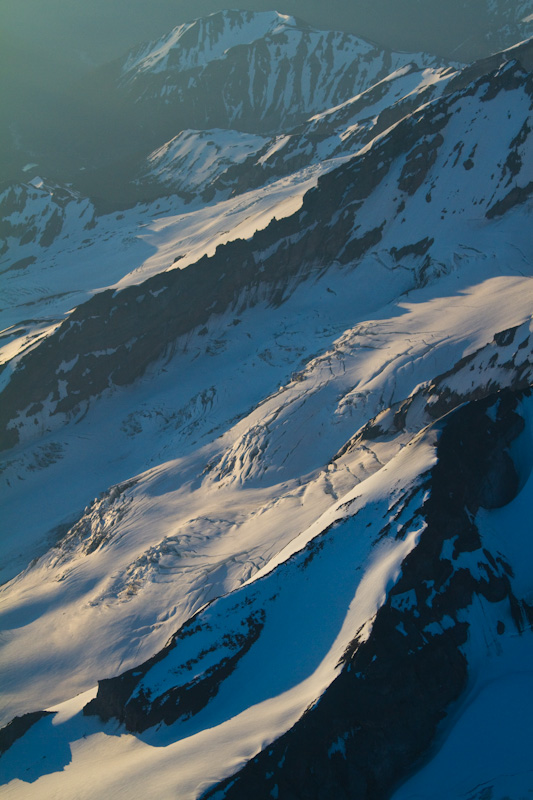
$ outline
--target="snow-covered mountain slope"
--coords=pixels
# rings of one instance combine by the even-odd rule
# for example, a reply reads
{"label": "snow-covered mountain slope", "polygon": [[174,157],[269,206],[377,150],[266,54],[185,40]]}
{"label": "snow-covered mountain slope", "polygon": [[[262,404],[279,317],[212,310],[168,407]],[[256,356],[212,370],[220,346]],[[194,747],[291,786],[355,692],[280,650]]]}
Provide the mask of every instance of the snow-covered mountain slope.
{"label": "snow-covered mountain slope", "polygon": [[[298,209],[304,193],[315,184],[320,174],[334,165],[333,161],[324,165],[316,165],[236,197],[205,204],[199,200],[191,205],[174,196],[112,214],[96,215],[89,201],[74,197],[65,209],[59,212],[53,197],[58,188],[39,182],[38,189],[31,184],[13,187],[3,195],[5,213],[3,254],[0,259],[3,288],[0,316],[0,362],[9,365],[0,377],[2,387],[21,354],[39,338],[52,332],[71,310],[94,294],[111,286],[123,287],[141,282],[148,277],[179,266],[183,267],[215,252],[217,246],[235,238],[248,238],[275,218],[280,219]],[[60,223],[53,241],[45,248],[41,244],[47,221],[60,214]],[[19,210],[14,209],[10,199],[20,197]],[[189,173],[187,187],[189,195],[194,187]]]}
{"label": "snow-covered mountain slope", "polygon": [[[70,190],[51,242],[40,243],[54,210],[56,187],[32,183],[5,196],[8,235],[0,264],[11,295],[5,311],[1,411],[3,424],[1,586],[2,723],[19,717],[0,731],[0,763],[7,797],[101,796],[338,798],[414,797],[446,768],[497,690],[513,698],[509,675],[530,657],[531,590],[527,522],[531,483],[533,348],[533,253],[531,249],[531,43],[460,71],[404,66],[336,107],[324,107],[286,137],[187,130],[153,154],[151,180],[191,192],[190,202],[174,196],[106,215]],[[489,774],[482,760],[467,762],[441,787],[472,794],[478,784],[508,794],[527,790],[528,775],[517,760],[512,782],[506,781],[504,756]],[[160,75],[175,56],[172,35],[164,47],[141,52],[133,69]],[[225,37],[213,34],[203,70],[220,58]],[[435,752],[435,758],[404,787],[397,786]],[[180,31],[184,39],[214,22]],[[525,722],[502,714],[501,727]]]}
{"label": "snow-covered mountain slope", "polygon": [[[38,719],[22,739],[16,739],[2,756],[6,776],[16,778],[6,796],[45,797],[75,789],[82,797],[150,791],[162,796],[198,797],[227,774],[229,779],[206,794],[215,797],[305,797],[314,785],[340,797],[384,797],[425,749],[451,702],[456,702],[454,716],[439,729],[447,741],[470,724],[471,697],[479,699],[479,690],[498,681],[501,687],[516,663],[530,661],[532,642],[528,627],[531,585],[528,569],[520,565],[529,549],[522,508],[531,503],[531,397],[504,392],[465,407],[417,439],[371,477],[331,505],[329,512],[240,589],[214,602],[184,625],[157,656],[119,678],[101,683],[95,700],[93,691],[59,707],[55,715]],[[488,772],[462,756],[455,779],[471,792],[481,779],[508,791],[510,783],[501,774],[508,761],[501,755]],[[527,766],[518,757],[511,785],[523,791],[529,786]],[[88,783],[83,776],[105,751],[104,768]],[[501,537],[507,523],[513,521],[513,541]],[[512,735],[513,718],[498,715]],[[523,672],[520,682],[529,687],[531,676]],[[400,796],[412,797],[407,784]]]}
{"label": "snow-covered mountain slope", "polygon": [[[270,138],[221,130],[183,132],[136,166],[139,177],[128,182],[133,191],[153,200],[144,207],[101,216],[90,203],[69,190],[35,178],[30,184],[13,187],[2,195],[3,229],[1,265],[5,283],[1,326],[4,332],[3,363],[18,354],[45,332],[53,331],[66,312],[93,293],[119,280],[121,286],[165,269],[178,261],[182,267],[230,238],[246,238],[275,216],[279,219],[295,208],[302,193],[320,173],[328,170],[394,121],[444,90],[456,72],[440,69],[420,70],[412,63],[346,103],[310,119],[298,133]],[[170,198],[161,203],[160,192],[177,193],[180,200]],[[244,199],[223,204],[225,198],[246,192]],[[278,183],[265,191],[265,183]]]}
{"label": "snow-covered mountain slope", "polygon": [[93,197],[101,208],[113,210],[154,198],[150,185],[131,183],[140,160],[166,145],[183,131],[235,128],[256,135],[277,135],[304,121],[311,115],[348,100],[412,61],[421,69],[445,67],[441,60],[426,54],[397,53],[368,43],[351,34],[317,30],[293,18],[273,12],[224,11],[179,27],[158,41],[137,48],[128,55],[86,76],[67,96],[42,109],[32,125],[17,126],[16,161],[36,163],[41,174],[54,177],[59,183],[73,183],[81,194]]}
{"label": "snow-covered mountain slope", "polygon": [[146,171],[139,180],[144,184],[150,179],[157,183],[160,191],[162,186],[193,201],[198,196],[208,192],[213,195],[218,184],[225,183],[234,191],[235,187],[227,172],[234,172],[236,166],[240,166],[252,155],[256,155],[270,144],[270,139],[252,134],[244,134],[234,131],[216,129],[205,131],[184,131],[156,150],[148,156]]}
{"label": "snow-covered mountain slope", "polygon": [[[419,541],[402,563],[401,576],[374,618],[371,635],[360,629],[338,665],[342,670],[330,686],[291,729],[222,785],[207,793],[206,797],[269,797],[276,788],[280,796],[309,796],[317,784],[336,797],[387,797],[407,758],[417,758],[443,715],[443,707],[456,700],[469,681],[472,694],[492,678],[505,684],[506,672],[531,657],[531,578],[521,566],[519,552],[530,554],[526,523],[516,508],[531,501],[531,397],[524,399],[508,393],[464,408],[442,423],[437,449],[438,460],[424,484],[425,494],[421,507],[411,492],[408,523],[401,525],[403,507],[384,529],[405,543],[414,529],[419,531]],[[510,785],[526,790],[530,785],[529,765],[515,757],[518,771],[508,782],[501,773],[509,766],[504,754],[482,774],[461,755],[463,789],[473,791],[480,777],[487,788],[498,775],[499,790],[508,791]],[[86,708],[86,713],[100,710],[121,683],[101,684],[98,698]],[[139,692],[139,700],[149,714],[158,691],[153,684],[145,695]],[[501,522],[514,519],[512,544],[507,542]],[[523,462],[511,460],[512,446],[528,454]],[[525,669],[524,684],[531,685],[531,670]],[[463,708],[455,712],[461,721]],[[519,559],[515,571],[513,555]],[[516,645],[519,633],[524,640]]]}
{"label": "snow-covered mountain slope", "polygon": [[[527,323],[512,336],[501,333],[530,317],[531,282],[520,275],[523,263],[515,257],[516,277],[498,278],[500,263],[468,253],[448,278],[411,294],[411,302],[391,300],[412,285],[413,275],[405,269],[391,273],[374,257],[353,272],[331,270],[314,284],[306,283],[276,310],[259,305],[235,317],[231,311],[194,335],[184,337],[134,390],[115,391],[105,402],[89,408],[73,427],[41,434],[33,444],[8,453],[2,481],[9,499],[4,510],[6,525],[4,563],[8,576],[18,552],[28,560],[45,531],[66,523],[96,493],[146,467],[193,450],[192,456],[178,462],[171,485],[184,484],[170,510],[157,490],[154,510],[161,523],[151,522],[143,543],[134,537],[115,568],[116,579],[107,587],[110,560],[102,560],[101,586],[88,605],[100,604],[99,597],[128,596],[128,584],[144,586],[144,559],[155,557],[168,534],[168,517],[183,526],[184,536],[192,520],[205,518],[211,494],[229,499],[207,516],[225,527],[257,526],[257,504],[269,506],[282,496],[300,497],[305,476],[334,460],[317,486],[318,501],[306,501],[311,513],[324,502],[387,458],[387,447],[371,441],[381,434],[397,434],[403,424],[411,434],[435,418],[432,409],[446,411],[472,396],[481,396],[500,386],[521,386],[531,377],[531,354]],[[49,583],[38,568],[17,584],[23,595],[38,596]],[[164,619],[168,603],[176,604],[174,585],[170,602],[164,592],[146,604],[143,592],[137,600],[152,618],[158,603]],[[236,561],[232,574],[243,577],[265,558],[260,551]],[[74,637],[70,645],[83,665],[85,647],[96,653],[86,619],[81,643]],[[81,528],[87,531],[110,525],[98,502]],[[61,557],[59,594],[54,602],[60,612],[71,583]],[[246,415],[217,446],[197,450],[198,446],[221,433],[241,414]],[[27,492],[43,500],[21,520],[17,509]],[[267,488],[249,501],[239,501],[239,488],[249,485]],[[24,627],[25,651],[39,640],[32,624]],[[104,639],[129,645],[130,632],[127,626],[119,637],[116,631]],[[352,454],[352,434],[362,427],[361,446]],[[248,410],[285,381],[287,385],[248,414]],[[63,649],[54,668],[55,675],[68,663]],[[228,588],[225,568],[214,590]],[[113,661],[107,654],[99,668],[113,671]],[[112,444],[109,457],[101,451],[101,438]],[[350,449],[348,471],[338,456]],[[202,589],[204,561],[200,560],[198,589]],[[77,680],[85,680],[81,664],[74,672]],[[324,351],[302,370],[311,353]],[[43,691],[30,668],[32,687]],[[101,636],[102,622],[98,616],[94,635]],[[282,536],[292,536],[292,528],[285,522]],[[168,634],[160,627],[155,636],[166,640]],[[84,476],[78,483],[68,477],[79,472]],[[362,322],[345,331],[355,316]],[[451,372],[430,384],[434,374]],[[175,375],[187,375],[187,381],[176,382]],[[55,554],[43,574],[57,563]],[[71,486],[67,496],[62,488],[67,480]],[[270,514],[262,513],[264,525],[269,524]],[[450,336],[450,318],[454,318],[454,334]],[[195,602],[206,601],[201,591]],[[152,646],[147,635],[142,647]],[[360,461],[362,451],[371,463]],[[273,545],[261,534],[267,549]],[[366,423],[381,413],[371,427]]]}
{"label": "snow-covered mountain slope", "polygon": [[411,288],[453,268],[465,247],[495,257],[500,247],[517,251],[511,262],[528,258],[529,238],[509,210],[525,201],[531,190],[530,106],[533,89],[530,75],[516,60],[460,90],[422,107],[366,146],[345,165],[322,176],[316,188],[305,195],[301,210],[281,221],[275,221],[248,242],[237,241],[198,262],[195,267],[154,276],[141,287],[101,293],[73,312],[61,327],[23,359],[4,390],[1,419],[6,445],[31,436],[40,422],[49,425],[83,409],[83,403],[113,385],[131,384],[179,336],[204,327],[213,313],[242,309],[266,298],[277,305],[300,283],[335,262],[346,268],[356,266],[365,257],[381,260],[386,270],[405,270]]}
{"label": "snow-covered mountain slope", "polygon": [[397,70],[359,94],[339,105],[313,116],[296,128],[269,138],[232,131],[211,130],[205,131],[186,131],[153,152],[139,168],[139,177],[136,182],[143,193],[155,192],[154,182],[160,190],[176,192],[189,202],[200,194],[205,200],[242,192],[315,164],[324,164],[333,159],[349,156],[406,115],[443,93],[450,81],[458,76],[458,71],[448,67],[420,69],[414,62]]}
{"label": "snow-covered mountain slope", "polygon": [[[488,389],[483,372],[455,369],[455,380],[464,390],[445,409],[499,386],[522,385],[532,376],[529,321],[504,348],[491,343],[493,326],[500,331],[530,316],[530,278],[492,279],[481,290],[466,288],[487,273],[483,263],[458,282],[454,275],[442,285],[440,303],[429,287],[412,295],[412,303],[382,308],[373,320],[363,315],[382,292],[362,294],[358,312],[366,322],[345,333],[332,347],[235,425],[231,419],[259,401],[313,347],[323,346],[343,323],[332,324],[330,316],[353,314],[353,299],[335,302],[347,280],[342,273],[321,283],[276,313],[255,308],[243,315],[238,326],[227,316],[206,337],[188,338],[187,351],[160,365],[135,392],[119,393],[89,412],[72,430],[42,437],[35,446],[9,454],[2,479],[9,501],[5,505],[4,567],[8,574],[21,563],[55,543],[50,554],[3,589],[5,628],[19,621],[4,646],[3,702],[17,709],[22,685],[25,704],[32,708],[44,695],[53,703],[69,684],[73,693],[164,644],[171,632],[204,602],[246,579],[349,488],[372,473],[432,417],[405,398],[419,398],[421,382],[471,352],[467,365],[488,360],[508,365],[515,350],[517,367],[494,370]],[[89,506],[67,536],[70,521],[88,496],[152,463],[156,466],[139,481],[127,482]],[[81,610],[84,624],[74,624],[69,643],[43,653],[41,642],[62,636],[59,623],[67,603],[74,619]],[[405,432],[400,424],[385,430],[383,407],[410,407]],[[20,501],[30,491],[35,507],[20,519]],[[310,311],[330,297],[329,311],[309,320]],[[26,678],[15,656],[22,650],[27,654]],[[381,412],[378,422],[384,429],[370,431],[366,423]],[[187,373],[188,384],[176,386],[175,375]],[[449,317],[454,317],[455,338],[449,339]],[[101,436],[109,443],[109,456],[101,452]],[[433,407],[437,390],[433,389],[426,404]],[[43,529],[50,532],[48,542],[42,542]],[[48,668],[56,678],[50,687]]]}
{"label": "snow-covered mountain slope", "polygon": [[[105,215],[97,214],[91,203],[72,192],[36,178],[29,184],[12,187],[0,197],[3,215],[1,269],[5,278],[0,325],[9,348],[3,348],[2,361],[9,360],[44,330],[51,331],[68,311],[92,294],[118,282],[121,287],[179,263],[180,268],[213,251],[218,244],[234,238],[247,238],[275,217],[279,219],[296,209],[303,192],[324,172],[336,166],[385,127],[444,89],[455,73],[441,70],[423,70],[408,66],[347,103],[311,119],[298,134],[268,138],[222,130],[184,132],[150,155],[147,161],[137,167],[140,177],[130,182],[146,197],[159,198],[139,207]],[[179,195],[161,201],[160,193]]]}
{"label": "snow-covered mountain slope", "polygon": [[276,132],[304,119],[309,115],[345,101],[417,58],[420,67],[438,66],[440,62],[435,57],[388,52],[353,36],[342,33],[318,31],[294,18],[275,13],[231,12],[225,11],[177,28],[169,36],[130,55],[123,66],[120,84],[134,102],[140,115],[151,109],[156,113],[168,112],[176,121],[190,115],[189,127],[231,127],[256,132]]}

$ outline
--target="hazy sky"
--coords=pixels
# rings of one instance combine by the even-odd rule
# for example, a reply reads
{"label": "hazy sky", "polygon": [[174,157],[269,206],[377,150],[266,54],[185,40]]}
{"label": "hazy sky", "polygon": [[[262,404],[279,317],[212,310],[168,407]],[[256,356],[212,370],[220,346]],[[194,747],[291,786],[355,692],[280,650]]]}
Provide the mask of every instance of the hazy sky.
{"label": "hazy sky", "polygon": [[343,29],[369,37],[385,44],[391,44],[394,38],[397,48],[418,49],[423,38],[435,49],[446,50],[456,38],[458,45],[465,31],[474,34],[481,24],[480,8],[485,4],[483,0],[338,0],[241,0],[235,3],[224,0],[1,0],[3,45],[26,52],[26,56],[40,54],[53,62],[80,62],[84,60],[101,63],[118,56],[135,42],[157,37],[179,23],[229,6],[259,10],[272,8],[300,16],[318,27]]}
{"label": "hazy sky", "polygon": [[0,0],[0,148],[10,139],[9,128],[11,121],[31,107],[41,107],[70,88],[75,92],[78,79],[91,67],[122,57],[130,47],[140,42],[157,38],[181,23],[228,7],[258,10],[276,9],[300,17],[316,27],[345,30],[393,49],[408,51],[424,50],[458,60],[469,61],[487,54],[487,45],[483,38],[487,23],[487,7],[500,7],[508,11],[525,4],[523,0],[472,0],[322,0],[170,0]]}

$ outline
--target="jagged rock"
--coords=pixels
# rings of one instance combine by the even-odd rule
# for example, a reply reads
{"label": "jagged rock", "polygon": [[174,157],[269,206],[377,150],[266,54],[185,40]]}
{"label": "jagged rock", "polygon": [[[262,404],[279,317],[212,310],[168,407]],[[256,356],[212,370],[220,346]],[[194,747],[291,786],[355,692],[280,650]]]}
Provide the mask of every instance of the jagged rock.
{"label": "jagged rock", "polygon": [[[423,512],[427,525],[416,548],[402,564],[402,573],[376,617],[369,639],[361,643],[356,636],[345,655],[343,670],[313,707],[283,736],[245,765],[243,769],[206,793],[202,797],[230,800],[250,797],[269,798],[275,795],[286,800],[339,798],[369,800],[389,797],[392,789],[417,765],[427,750],[449,708],[466,687],[469,666],[460,648],[468,637],[468,624],[461,620],[461,610],[469,606],[477,593],[492,603],[508,602],[512,613],[517,604],[505,565],[499,564],[483,548],[473,517],[480,506],[491,508],[512,501],[519,482],[507,448],[523,429],[524,421],[516,412],[517,396],[507,392],[461,408],[440,424],[442,430],[438,445],[438,461],[429,478]],[[468,570],[455,566],[454,561],[462,552],[479,551],[488,577],[478,580]],[[426,634],[427,626],[439,619],[451,620],[439,634]],[[506,462],[498,488],[494,487],[494,465]],[[453,558],[443,558],[443,548],[446,541],[454,541]],[[496,408],[496,420],[486,415],[490,408]],[[417,600],[404,603],[406,596]]]}

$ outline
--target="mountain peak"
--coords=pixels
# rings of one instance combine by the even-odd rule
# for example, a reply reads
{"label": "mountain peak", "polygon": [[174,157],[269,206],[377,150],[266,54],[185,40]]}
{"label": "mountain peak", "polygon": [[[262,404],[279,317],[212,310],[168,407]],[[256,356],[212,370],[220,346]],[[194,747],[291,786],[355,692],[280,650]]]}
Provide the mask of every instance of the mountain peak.
{"label": "mountain peak", "polygon": [[[0,195],[0,426],[2,517],[0,548],[1,643],[0,771],[12,800],[45,800],[53,797],[260,800],[323,798],[389,800],[525,797],[530,791],[531,675],[522,668],[533,661],[530,511],[533,498],[532,132],[533,59],[528,41],[463,68],[427,56],[384,49],[349,33],[313,28],[276,12],[224,11],[180,26],[136,51],[78,85],[78,106],[33,113],[35,149],[17,138],[21,176]],[[421,0],[404,0],[398,12],[413,25],[421,23]]]}
{"label": "mountain peak", "polygon": [[179,71],[204,66],[211,61],[221,58],[228,48],[243,45],[248,45],[257,40],[274,33],[279,33],[288,28],[302,27],[305,23],[298,23],[293,17],[273,11],[260,12],[233,10],[223,10],[175,27],[171,32],[155,42],[148,43],[132,51],[123,68],[123,76],[147,72],[157,73],[169,69]]}

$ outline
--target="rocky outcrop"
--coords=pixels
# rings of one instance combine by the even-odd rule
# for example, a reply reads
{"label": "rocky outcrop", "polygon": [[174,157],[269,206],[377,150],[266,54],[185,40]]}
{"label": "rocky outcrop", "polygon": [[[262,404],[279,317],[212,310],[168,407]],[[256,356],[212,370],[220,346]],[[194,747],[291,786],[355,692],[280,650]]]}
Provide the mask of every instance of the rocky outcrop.
{"label": "rocky outcrop", "polygon": [[[12,248],[15,242],[21,247],[33,244],[44,250],[56,241],[59,237],[72,234],[73,230],[82,231],[92,217],[93,211],[90,201],[70,190],[52,183],[47,184],[36,178],[33,182],[12,186],[0,194],[0,258],[7,249],[7,240]],[[2,267],[1,271],[5,272],[9,269],[23,269],[35,261],[37,257],[33,254]],[[6,248],[2,247],[3,239],[6,243]]]}
{"label": "rocky outcrop", "polygon": [[[525,424],[517,410],[518,396],[506,392],[461,408],[439,425],[438,461],[426,485],[427,497],[421,510],[427,524],[417,546],[403,563],[401,575],[376,617],[369,639],[361,643],[356,636],[345,654],[341,674],[292,729],[257,756],[238,773],[207,792],[203,797],[231,800],[250,797],[292,800],[339,798],[373,800],[389,797],[394,786],[417,765],[429,748],[440,724],[467,684],[468,664],[461,647],[468,638],[468,626],[461,614],[478,594],[490,603],[508,602],[509,614],[520,631],[522,622],[520,601],[513,595],[510,566],[500,557],[484,549],[474,520],[479,507],[492,508],[511,502],[518,489],[518,476],[507,449]],[[482,577],[459,565],[462,553],[473,554]]]}
{"label": "rocky outcrop", "polygon": [[39,711],[35,712],[31,712],[19,717],[16,717],[0,730],[0,755],[8,750],[16,741],[24,736],[31,727],[44,717],[53,716],[54,712],[44,711]]}
{"label": "rocky outcrop", "polygon": [[[316,30],[301,20],[271,12],[224,11],[175,29],[160,41],[130,54],[124,65],[119,85],[124,95],[137,105],[137,118],[149,111],[154,130],[166,127],[176,133],[176,121],[189,128],[227,127],[258,133],[277,133],[305,120],[309,115],[337,105],[360,93],[409,61],[405,54],[391,52],[346,33]],[[442,63],[439,59],[426,55],[419,55],[422,67]]]}
{"label": "rocky outcrop", "polygon": [[477,351],[462,358],[448,370],[427,383],[422,384],[407,398],[382,411],[353,436],[339,451],[331,461],[337,461],[365,441],[390,438],[403,431],[416,432],[454,410],[464,403],[483,399],[504,388],[519,392],[530,386],[533,379],[533,339],[530,329],[532,321],[528,320],[522,324],[496,333],[492,341]]}
{"label": "rocky outcrop", "polygon": [[[205,257],[192,267],[155,276],[141,285],[128,288],[120,292],[104,291],[76,309],[54,334],[24,357],[3,394],[0,415],[0,448],[12,447],[19,439],[18,429],[47,405],[47,413],[68,413],[81,408],[86,400],[101,393],[111,386],[130,384],[146,370],[178,336],[206,323],[209,317],[235,306],[254,305],[259,299],[279,304],[296,285],[319,267],[324,268],[333,263],[350,264],[380,241],[383,225],[355,233],[357,214],[361,204],[386,176],[395,158],[410,150],[422,135],[430,135],[445,126],[446,118],[441,115],[435,121],[432,117],[404,121],[400,128],[365,154],[321,178],[317,187],[306,194],[300,211],[288,218],[273,222],[249,241],[238,240],[218,248],[213,257]],[[339,204],[345,209],[338,215]]]}
{"label": "rocky outcrop", "polygon": [[[367,637],[356,631],[341,660],[338,676],[292,728],[250,761],[240,772],[209,790],[203,797],[232,800],[252,797],[291,800],[338,798],[349,800],[378,800],[388,797],[396,784],[418,765],[429,750],[442,722],[467,685],[469,665],[464,651],[469,635],[468,610],[476,597],[499,607],[493,633],[496,638],[511,624],[520,632],[532,611],[513,590],[513,570],[502,555],[488,548],[475,522],[478,510],[500,508],[513,501],[522,482],[509,451],[525,427],[520,411],[521,393],[504,391],[465,405],[438,422],[431,437],[437,436],[437,461],[413,495],[399,499],[377,539],[392,535],[401,540],[410,530],[415,517],[425,522],[418,543],[401,564],[401,572],[376,615]],[[129,731],[140,733],[163,722],[168,725],[197,714],[215,697],[223,683],[261,635],[268,610],[270,589],[262,594],[258,583],[233,598],[231,594],[194,616],[172,638],[166,647],[150,660],[116,678],[100,682],[97,697],[85,707],[84,714],[119,720]],[[306,570],[336,526],[332,526],[280,568]],[[401,515],[408,506],[412,514],[407,521]]]}
{"label": "rocky outcrop", "polygon": [[[133,383],[180,336],[205,325],[211,316],[252,306],[258,302],[282,303],[300,282],[332,265],[356,267],[361,257],[378,246],[388,250],[396,263],[408,257],[409,262],[400,264],[412,273],[412,286],[425,285],[443,266],[432,267],[431,248],[437,232],[432,226],[431,236],[420,229],[420,240],[397,245],[397,240],[386,233],[404,223],[407,204],[422,191],[427,202],[451,201],[449,171],[467,162],[474,193],[461,201],[465,208],[480,205],[490,215],[500,214],[527,198],[529,191],[517,187],[523,173],[521,155],[528,142],[529,127],[517,120],[518,132],[510,143],[504,143],[500,170],[482,178],[492,195],[490,202],[474,199],[480,173],[473,161],[476,145],[462,156],[464,142],[446,137],[450,120],[462,114],[462,101],[477,95],[477,102],[489,104],[488,96],[511,92],[518,87],[528,98],[533,95],[532,78],[515,61],[473,84],[417,110],[342,166],[322,176],[317,186],[305,195],[301,209],[289,217],[272,223],[248,241],[237,240],[218,248],[213,257],[205,257],[192,266],[157,275],[141,285],[118,292],[104,291],[80,307],[51,335],[21,359],[0,399],[0,448],[6,449],[34,435],[40,424],[59,414],[70,415],[84,411],[88,401],[110,388]],[[375,197],[376,189],[387,186],[387,200],[372,205],[372,214],[366,214],[367,202]],[[502,112],[497,100],[494,115]],[[509,178],[517,185],[508,189]],[[463,213],[460,205],[452,211]]]}
{"label": "rocky outcrop", "polygon": [[[246,618],[245,630],[241,631],[232,638],[227,635],[219,645],[230,649],[230,654],[226,655],[213,666],[205,671],[200,678],[196,677],[181,685],[172,688],[159,697],[152,699],[149,693],[141,691],[135,694],[134,689],[139,682],[139,677],[149,670],[156,661],[153,660],[144,665],[141,670],[132,670],[119,678],[100,682],[97,697],[84,708],[84,715],[97,715],[102,719],[116,718],[126,726],[129,731],[141,732],[162,722],[169,726],[177,720],[190,717],[202,710],[217,693],[222,682],[231,675],[238,662],[248,651],[260,635],[263,621],[261,614],[252,615]],[[172,646],[190,631],[182,629],[172,641]],[[219,648],[213,645],[213,650]],[[161,655],[166,655],[166,649]]]}
{"label": "rocky outcrop", "polygon": [[502,199],[497,201],[487,210],[486,215],[488,219],[501,216],[515,206],[524,203],[533,193],[533,181],[531,181],[525,186],[521,187],[515,186]]}

